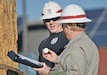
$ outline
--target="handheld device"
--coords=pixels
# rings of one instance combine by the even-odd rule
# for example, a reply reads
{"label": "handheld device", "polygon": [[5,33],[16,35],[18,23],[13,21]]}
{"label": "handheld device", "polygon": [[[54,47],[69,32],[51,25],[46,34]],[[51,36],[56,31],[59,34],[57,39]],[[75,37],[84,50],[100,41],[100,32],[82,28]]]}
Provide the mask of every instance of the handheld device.
{"label": "handheld device", "polygon": [[19,63],[29,66],[37,68],[40,68],[44,66],[38,61],[24,56],[19,54],[14,53],[16,52],[11,51],[10,50],[7,54],[8,57],[12,60]]}

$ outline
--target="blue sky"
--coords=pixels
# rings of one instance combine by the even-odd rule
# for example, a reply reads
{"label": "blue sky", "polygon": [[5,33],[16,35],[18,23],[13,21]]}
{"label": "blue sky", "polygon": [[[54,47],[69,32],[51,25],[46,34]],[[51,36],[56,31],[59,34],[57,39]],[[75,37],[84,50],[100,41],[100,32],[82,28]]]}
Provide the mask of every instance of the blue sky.
{"label": "blue sky", "polygon": [[[105,8],[106,7],[107,9],[107,0],[26,0],[26,9],[27,13],[26,11],[28,19],[29,20],[35,20],[40,18],[41,16],[41,14],[42,8],[45,3],[46,2],[51,1],[55,1],[61,5],[62,9],[67,5],[72,4],[70,3],[74,3],[80,5],[83,9],[88,10],[94,9]],[[22,16],[23,15],[22,0],[16,0],[16,6],[17,14],[18,16]]]}

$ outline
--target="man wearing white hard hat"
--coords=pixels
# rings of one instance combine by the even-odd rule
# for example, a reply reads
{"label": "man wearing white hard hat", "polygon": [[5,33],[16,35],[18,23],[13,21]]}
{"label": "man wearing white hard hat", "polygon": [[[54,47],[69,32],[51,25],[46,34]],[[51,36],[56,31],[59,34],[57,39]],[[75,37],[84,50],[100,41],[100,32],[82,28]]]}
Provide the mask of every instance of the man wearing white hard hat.
{"label": "man wearing white hard hat", "polygon": [[[87,23],[91,22],[91,19],[87,18],[85,11],[79,6],[75,4],[71,4],[67,6],[66,6],[63,11],[61,17],[60,23],[64,24],[63,25],[63,27],[65,35],[69,41],[70,42],[66,45],[65,49],[59,56],[51,50],[49,50],[49,54],[44,54],[43,52],[43,57],[48,60],[54,63],[55,63],[54,71],[52,72],[57,72],[57,74],[56,75],[60,72],[65,72],[65,75],[98,75],[99,59],[99,55],[98,50],[94,42],[89,38],[85,32],[85,28]],[[49,75],[50,72],[50,75],[52,71],[49,71],[48,69],[46,70],[48,73],[44,75]],[[45,66],[42,69],[46,68],[45,65],[46,64],[42,64]]]}
{"label": "man wearing white hard hat", "polygon": [[59,21],[62,11],[61,6],[57,3],[53,1],[48,1],[50,2],[45,3],[44,7],[43,5],[42,14],[41,12],[42,17],[40,19],[44,20],[43,21],[50,33],[50,35],[41,42],[38,49],[39,51],[39,61],[41,62],[45,62],[46,64],[49,68],[53,68],[54,67],[54,63],[53,63],[49,61],[44,58],[43,58],[42,54],[43,50],[45,53],[49,53],[46,51],[49,49],[53,50],[58,56],[64,49],[64,47],[68,42],[67,38],[65,37],[63,31],[62,24],[59,23]]}

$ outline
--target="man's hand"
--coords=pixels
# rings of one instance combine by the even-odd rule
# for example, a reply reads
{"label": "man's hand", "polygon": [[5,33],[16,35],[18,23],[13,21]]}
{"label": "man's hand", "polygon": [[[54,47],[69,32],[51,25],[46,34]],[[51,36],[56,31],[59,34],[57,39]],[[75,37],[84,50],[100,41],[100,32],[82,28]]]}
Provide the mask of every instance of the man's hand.
{"label": "man's hand", "polygon": [[48,53],[44,53],[46,52],[42,51],[42,56],[49,61],[55,63],[57,58],[57,54],[51,50],[49,50]]}
{"label": "man's hand", "polygon": [[34,68],[32,69],[36,71],[40,74],[38,75],[49,75],[50,69],[45,63],[41,63],[43,64],[43,67],[41,68]]}

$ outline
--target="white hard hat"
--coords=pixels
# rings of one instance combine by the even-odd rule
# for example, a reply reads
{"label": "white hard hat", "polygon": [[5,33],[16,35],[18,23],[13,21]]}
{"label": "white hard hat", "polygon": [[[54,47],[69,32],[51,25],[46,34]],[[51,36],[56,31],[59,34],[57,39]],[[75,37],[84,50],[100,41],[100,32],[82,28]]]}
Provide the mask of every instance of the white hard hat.
{"label": "white hard hat", "polygon": [[55,2],[51,1],[50,1],[46,3],[45,4],[42,11],[42,15],[41,19],[47,19],[56,17],[60,17],[62,12],[62,10],[59,4]]}
{"label": "white hard hat", "polygon": [[66,6],[63,11],[61,17],[60,23],[85,23],[93,21],[92,20],[87,18],[85,11],[79,6],[75,4],[71,4],[67,6]]}

